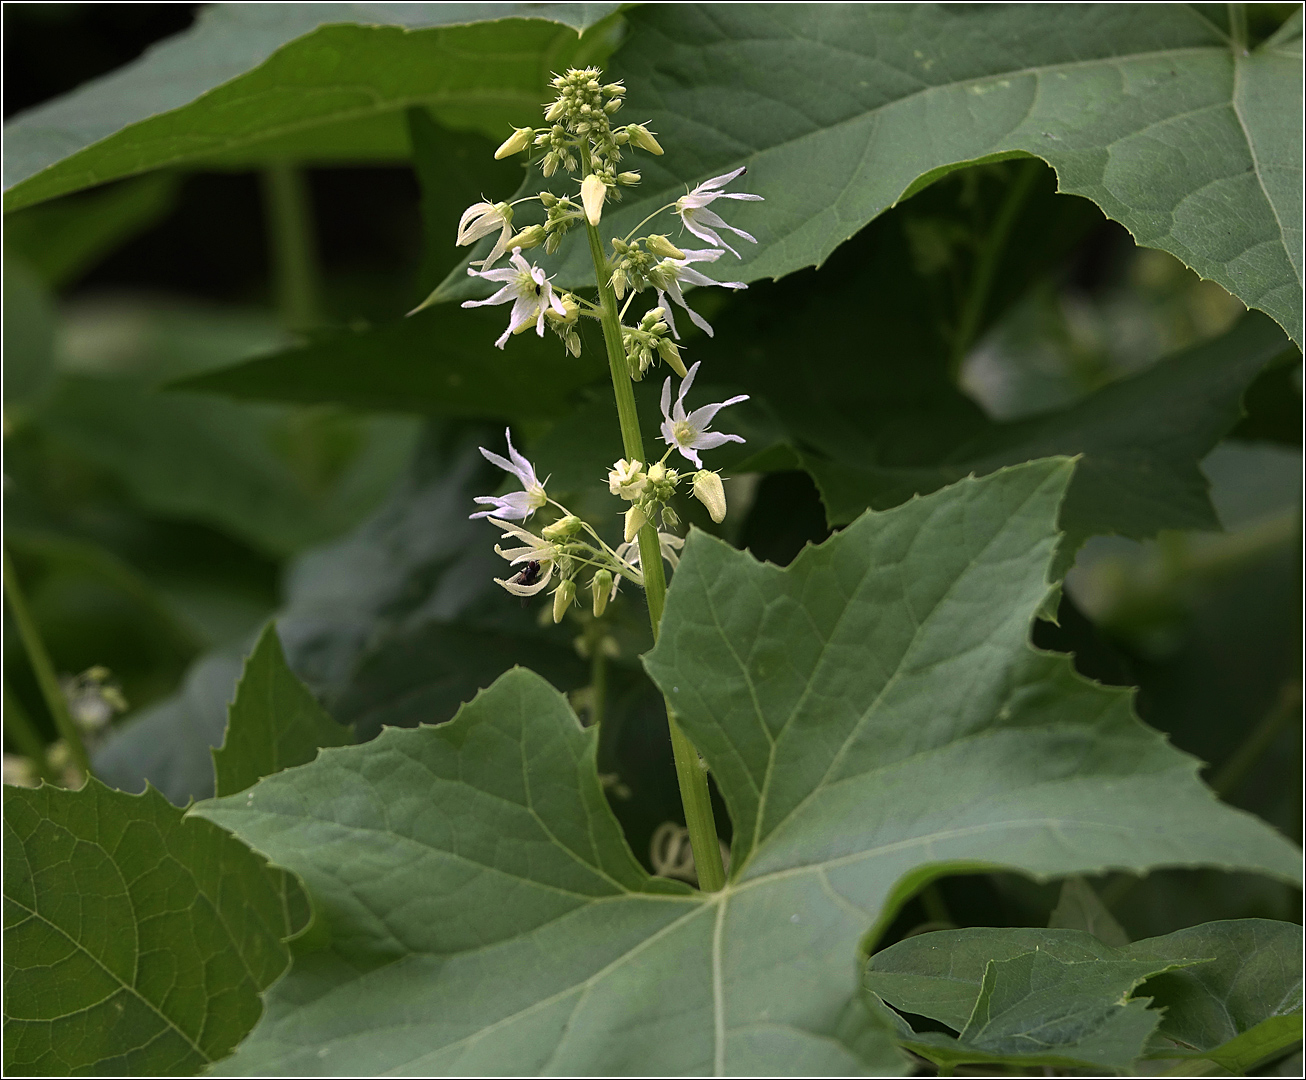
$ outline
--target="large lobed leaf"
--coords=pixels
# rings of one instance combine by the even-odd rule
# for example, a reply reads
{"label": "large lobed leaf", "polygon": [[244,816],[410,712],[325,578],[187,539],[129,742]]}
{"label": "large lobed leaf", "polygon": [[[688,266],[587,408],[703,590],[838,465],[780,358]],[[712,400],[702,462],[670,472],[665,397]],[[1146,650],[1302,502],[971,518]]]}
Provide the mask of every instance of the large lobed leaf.
{"label": "large lobed leaf", "polygon": [[354,741],[352,730],[335,722],[318,703],[306,687],[289,672],[274,623],[268,623],[245,664],[230,711],[223,745],[212,752],[217,796],[236,794],[253,785],[261,778],[313,759],[319,747],[348,745]]}
{"label": "large lobed leaf", "polygon": [[[616,236],[702,179],[747,165],[749,190],[767,195],[765,204],[732,204],[729,220],[757,236],[758,246],[742,245],[744,264],[729,277],[776,277],[822,261],[841,243],[898,200],[961,163],[1016,153],[1038,156],[1056,168],[1061,191],[1089,197],[1145,246],[1162,248],[1280,323],[1299,344],[1302,340],[1301,13],[1268,42],[1247,53],[1194,5],[706,5],[647,5],[629,14],[632,32],[612,63],[627,80],[631,116],[650,123],[669,153],[656,161],[641,160],[645,183],[611,218]],[[563,277],[578,282],[588,278],[583,253],[576,252]]]}
{"label": "large lobed leaf", "polygon": [[693,894],[645,877],[624,845],[594,775],[595,732],[583,730],[560,696],[531,672],[510,671],[444,726],[385,732],[366,746],[324,751],[313,764],[269,777],[244,794],[195,808],[303,878],[327,931],[299,949],[291,974],[269,994],[267,1017],[224,1069],[229,1072],[561,1073],[901,1073],[888,1029],[857,998],[857,943],[922,882],[953,867],[1004,865],[1042,876],[1115,868],[1210,864],[1292,877],[1299,867],[1295,849],[1254,818],[1222,806],[1195,780],[1196,765],[1132,717],[1128,695],[1076,677],[1067,658],[1033,652],[1026,642],[1031,617],[1047,592],[1056,513],[1073,466],[1051,459],[969,481],[860,520],[783,571],[694,533],[669,594],[661,641],[645,663],[711,766],[735,823],[731,878],[720,894]]}
{"label": "large lobed leaf", "polygon": [[865,989],[906,1013],[939,1020],[960,1033],[957,1038],[934,1032],[917,1032],[897,1020],[900,1042],[936,1062],[997,1061],[1019,1065],[1053,1064],[1126,1070],[1136,1058],[1204,1059],[1241,1074],[1301,1040],[1301,927],[1294,924],[1252,919],[1210,923],[1115,948],[1085,932],[1062,929],[967,929],[930,933],[909,938],[870,958],[864,977]]}
{"label": "large lobed leaf", "polygon": [[617,9],[616,4],[415,4],[315,3],[286,5],[223,4],[205,11],[194,28],[153,48],[137,62],[18,117],[5,126],[5,211],[115,179],[167,166],[245,165],[289,158],[303,160],[403,159],[408,154],[403,109],[424,104],[457,124],[500,136],[507,123],[538,108],[550,69],[605,56],[611,44],[603,31],[583,38],[577,34]]}
{"label": "large lobed leaf", "polygon": [[258,995],[284,970],[289,957],[282,940],[298,928],[303,914],[290,878],[267,867],[242,844],[206,822],[190,819],[151,789],[139,796],[114,792],[93,779],[81,790],[5,788],[4,1062],[6,1075],[189,1075],[231,1052],[262,1011]]}

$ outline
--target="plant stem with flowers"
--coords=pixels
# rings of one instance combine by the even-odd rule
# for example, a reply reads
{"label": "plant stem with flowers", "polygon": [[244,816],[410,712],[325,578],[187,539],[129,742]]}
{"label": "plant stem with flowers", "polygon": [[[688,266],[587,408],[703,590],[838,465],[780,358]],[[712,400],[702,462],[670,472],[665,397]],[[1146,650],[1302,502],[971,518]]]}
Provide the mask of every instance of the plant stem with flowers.
{"label": "plant stem with flowers", "polygon": [[[738,255],[719,235],[722,229],[754,243],[752,235],[728,224],[707,207],[717,199],[758,201],[760,196],[723,190],[743,169],[711,178],[648,217],[624,237],[610,239],[610,257],[599,229],[604,203],[641,180],[638,171],[617,171],[625,147],[661,155],[657,139],[642,123],[613,128],[609,118],[622,107],[622,83],[601,84],[597,69],[570,70],[552,81],[558,96],[546,111],[544,128],[516,128],[495,157],[536,151],[543,176],[581,171],[579,197],[544,192],[515,204],[479,202],[463,213],[456,243],[469,244],[498,232],[492,252],[467,273],[500,286],[488,299],[464,302],[464,307],[513,303],[508,327],[495,344],[502,350],[512,335],[533,329],[542,337],[547,324],[574,356],[581,352],[576,320],[588,316],[601,324],[625,454],[609,471],[609,490],[631,504],[625,515],[624,542],[614,549],[587,523],[548,496],[531,463],[508,442],[509,459],[481,448],[486,458],[518,479],[522,491],[475,500],[492,508],[471,515],[486,518],[521,546],[494,549],[518,571],[497,583],[516,596],[531,597],[559,578],[552,596],[555,623],[576,603],[578,575],[589,568],[594,615],[598,618],[625,578],[644,588],[655,641],[667,596],[663,560],[675,568],[682,539],[672,531],[680,524],[669,503],[685,476],[666,464],[674,450],[696,467],[689,487],[717,523],[725,519],[726,501],[720,473],[703,468],[699,453],[743,438],[708,429],[719,409],[748,399],[743,395],[686,412],[685,401],[700,365],[686,369],[676,342],[679,337],[667,298],[710,336],[713,328],[684,301],[683,286],[747,287],[741,282],[716,281],[693,266],[715,262],[727,251]],[[724,885],[724,871],[705,769],[700,756],[679,725],[669,700],[666,709],[681,798],[701,889],[715,891]],[[547,255],[556,252],[568,232],[582,222],[594,269],[597,303],[556,291],[542,269],[528,262],[521,252],[542,245]],[[660,461],[650,462],[646,455],[632,387],[659,358],[683,380],[673,406],[670,376],[663,385],[661,437],[668,447]],[[662,234],[634,234],[666,211],[674,211],[685,231],[719,246],[685,251]],[[652,288],[659,303],[627,327],[622,320],[635,294]],[[538,200],[546,220],[513,233],[514,207]],[[561,516],[535,534],[523,524],[548,506]],[[498,259],[510,252],[510,268],[493,269]]]}

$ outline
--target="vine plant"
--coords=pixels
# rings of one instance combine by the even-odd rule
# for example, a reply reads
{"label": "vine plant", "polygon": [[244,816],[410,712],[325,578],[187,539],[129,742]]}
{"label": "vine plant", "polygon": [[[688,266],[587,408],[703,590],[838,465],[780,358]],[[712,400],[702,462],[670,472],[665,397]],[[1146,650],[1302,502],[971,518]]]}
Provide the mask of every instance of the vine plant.
{"label": "vine plant", "polygon": [[[632,5],[589,27],[602,5],[534,5],[483,25],[480,5],[374,5],[402,26],[302,25],[292,5],[285,42],[247,74],[139,118],[53,162],[94,123],[51,132],[67,103],[6,130],[22,175],[9,192],[16,212],[98,176],[275,146],[265,172],[279,227],[287,323],[308,334],[294,349],[186,378],[191,404],[203,393],[442,412],[392,500],[331,545],[300,553],[285,608],[247,646],[220,748],[198,744],[204,786],[169,785],[157,756],[184,753],[194,714],[177,705],[117,727],[123,689],[102,665],[63,681],[21,545],[5,552],[5,596],[53,741],[6,683],[6,732],[28,765],[5,790],[5,1074],[948,1075],[962,1066],[1007,1075],[1289,1074],[1300,1066],[1302,928],[1290,918],[1302,853],[1278,828],[1231,802],[1298,716],[1301,684],[1293,682],[1204,785],[1198,761],[1137,717],[1132,689],[1086,679],[1062,649],[1076,624],[1051,629],[1066,572],[1086,537],[1218,526],[1199,465],[1264,390],[1290,384],[1300,331],[1299,131],[1281,119],[1300,86],[1300,17],[1263,12],[1178,5]],[[307,230],[309,186],[284,154],[316,139],[332,154],[360,122],[354,89],[405,117],[414,154],[512,132],[491,156],[537,169],[519,197],[435,206],[440,244],[478,248],[446,285],[409,321],[332,335]],[[1089,199],[1143,242],[1168,250],[1252,306],[1152,366],[1020,419],[1000,419],[957,388],[1020,331],[1042,274],[1101,220]],[[579,721],[577,657],[516,608],[545,595],[553,621],[581,617],[599,694],[604,635],[641,591],[654,644],[619,676],[657,695],[687,829],[657,817],[651,874],[613,812],[622,784],[598,772],[612,713]],[[743,462],[802,478],[822,515],[812,543],[768,563],[679,517],[735,527],[745,515],[722,473]],[[1121,899],[1171,888],[1158,872],[1221,874],[1263,907],[1150,924]],[[1034,925],[981,926],[995,909],[955,905],[960,880],[1040,911]],[[87,435],[60,413],[77,384],[11,413],[73,442]],[[1163,534],[1164,571],[1127,582],[1131,601],[1210,553]],[[1221,552],[1299,543],[1299,518],[1240,531]],[[541,123],[518,127],[502,103],[538,102],[542,72],[557,64]],[[641,429],[637,383],[661,378],[660,420]],[[709,322],[687,291],[716,286],[736,295]],[[438,108],[465,94],[450,132],[412,101]],[[382,721],[350,707],[387,681]],[[619,446],[606,399],[579,401],[606,366]],[[628,22],[614,80],[596,66]],[[465,417],[510,421],[501,447]],[[219,5],[207,26],[251,18],[246,5]],[[704,395],[706,373],[748,393]],[[108,88],[93,116],[127,108]],[[658,110],[619,122],[628,100]],[[486,461],[507,479],[485,495]],[[503,306],[507,328],[478,337]]]}
{"label": "vine plant", "polygon": [[[571,69],[552,80],[557,96],[545,111],[545,128],[519,128],[496,150],[496,159],[535,149],[542,175],[581,173],[580,191],[571,196],[545,192],[509,203],[475,203],[461,217],[457,243],[469,244],[498,231],[492,250],[469,275],[502,285],[489,299],[464,301],[463,307],[512,303],[509,326],[495,344],[503,349],[511,335],[550,324],[572,354],[580,356],[580,339],[573,327],[579,317],[600,322],[625,452],[609,472],[609,490],[631,504],[625,515],[623,544],[613,550],[592,526],[549,498],[532,465],[508,444],[509,461],[482,448],[485,458],[519,479],[523,490],[504,497],[477,498],[494,509],[477,512],[525,546],[495,550],[520,571],[496,582],[515,595],[533,597],[557,576],[552,613],[557,623],[576,598],[576,576],[588,569],[595,618],[601,616],[623,577],[643,587],[655,641],[665,605],[664,559],[674,568],[683,540],[673,532],[680,522],[668,503],[684,480],[717,524],[727,516],[721,473],[702,468],[699,452],[744,439],[710,429],[718,410],[748,399],[744,394],[686,412],[685,401],[700,365],[684,368],[668,296],[709,336],[713,328],[684,301],[683,285],[718,285],[742,290],[743,282],[714,282],[692,265],[716,262],[730,248],[716,230],[729,231],[753,243],[753,236],[728,224],[709,207],[716,199],[761,200],[762,196],[723,190],[746,171],[742,168],[706,181],[604,245],[600,228],[604,203],[642,179],[636,170],[619,170],[624,147],[661,155],[664,150],[645,125],[634,123],[614,128],[610,118],[622,107],[625,88],[620,82],[601,83],[601,70]],[[705,767],[667,700],[666,713],[682,801],[700,886],[712,892],[724,885],[724,873]],[[539,246],[556,252],[567,232],[582,223],[593,264],[597,302],[569,293],[555,294],[550,279],[522,256],[523,250]],[[671,377],[663,384],[661,438],[668,448],[656,463],[647,458],[631,385],[645,377],[656,355],[682,379],[673,406]],[[659,216],[673,210],[685,230],[717,247],[682,251],[664,234],[634,235]],[[514,525],[547,505],[560,515],[536,535]],[[517,206],[538,201],[546,220],[513,232]],[[623,321],[636,296],[651,289],[660,301],[629,326]],[[666,463],[675,450],[698,470],[690,478]],[[511,268],[492,268],[509,251]]]}

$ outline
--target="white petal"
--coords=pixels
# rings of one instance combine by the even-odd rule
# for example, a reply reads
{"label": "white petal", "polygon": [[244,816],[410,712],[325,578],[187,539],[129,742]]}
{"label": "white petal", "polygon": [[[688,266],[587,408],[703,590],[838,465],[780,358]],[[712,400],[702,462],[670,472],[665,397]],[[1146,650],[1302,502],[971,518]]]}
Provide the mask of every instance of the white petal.
{"label": "white petal", "polygon": [[720,175],[703,182],[694,189],[694,192],[699,192],[712,191],[723,187],[732,180],[746,172],[746,166],[742,166],[737,169],[729,173]]}
{"label": "white petal", "polygon": [[671,386],[672,380],[669,375],[665,380],[662,390],[660,403],[662,415],[668,422],[670,421],[671,401]]}
{"label": "white petal", "polygon": [[505,428],[505,436],[509,453],[513,466],[509,471],[513,472],[522,483],[524,488],[528,489],[537,484],[537,477],[532,464],[512,446],[510,429]]}
{"label": "white petal", "polygon": [[494,579],[496,583],[500,585],[514,595],[525,597],[533,596],[542,591],[550,582],[554,566],[550,562],[545,569],[544,576],[531,586],[525,586],[503,579]]}
{"label": "white petal", "polygon": [[682,215],[683,225],[694,235],[704,241],[721,247],[737,255],[714,231],[696,222],[688,215]]}
{"label": "white petal", "polygon": [[504,530],[503,534],[504,538],[514,536],[521,540],[538,547],[546,543],[542,539],[525,529],[491,517],[490,523],[499,527]]}
{"label": "white petal", "polygon": [[477,301],[473,300],[465,301],[460,306],[464,308],[472,308],[482,306],[491,306],[505,303],[514,298],[514,294],[511,286],[504,286],[487,299]]}
{"label": "white petal", "polygon": [[661,423],[660,428],[662,439],[668,446],[676,445],[676,440],[674,436],[674,425],[672,420],[668,418]]}
{"label": "white petal", "polygon": [[706,430],[717,413],[725,407],[745,401],[749,399],[749,395],[738,395],[722,402],[705,406],[695,410],[687,416],[687,421],[697,429],[701,431]]}
{"label": "white petal", "polygon": [[673,337],[679,340],[679,336],[670,307],[667,303],[665,294],[661,289],[656,290],[659,306],[661,306],[664,312],[663,317],[667,323]]}
{"label": "white petal", "polygon": [[686,310],[689,315],[691,320],[710,337],[714,337],[714,330],[705,318],[704,318],[686,304],[685,306]]}
{"label": "white petal", "polygon": [[698,370],[701,365],[701,361],[696,361],[688,370],[686,375],[681,384],[677,400],[677,405],[681,404],[692,385]]}
{"label": "white petal", "polygon": [[698,450],[713,449],[727,442],[745,443],[745,439],[737,435],[714,432],[702,433],[690,444],[692,448]]}

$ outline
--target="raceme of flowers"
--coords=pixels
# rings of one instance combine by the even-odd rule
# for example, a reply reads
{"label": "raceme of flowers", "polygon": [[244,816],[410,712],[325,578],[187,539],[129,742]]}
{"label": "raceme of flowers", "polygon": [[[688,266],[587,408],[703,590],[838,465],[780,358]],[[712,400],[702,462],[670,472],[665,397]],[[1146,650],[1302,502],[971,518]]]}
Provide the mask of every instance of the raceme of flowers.
{"label": "raceme of flowers", "polygon": [[[555,254],[570,231],[579,226],[596,234],[606,204],[641,182],[641,174],[620,164],[634,149],[661,156],[663,147],[644,123],[613,126],[612,118],[623,107],[625,90],[621,81],[604,83],[598,68],[571,69],[551,81],[557,97],[545,109],[543,126],[516,128],[494,154],[500,159],[525,152],[546,178],[562,176],[579,186],[561,194],[549,190],[508,203],[482,199],[463,212],[455,242],[464,246],[494,237],[488,254],[468,266],[468,274],[498,287],[487,299],[464,301],[466,308],[512,304],[506,329],[494,344],[502,350],[514,334],[552,329],[572,355],[581,355],[580,318],[601,321],[615,312],[628,375],[637,382],[660,360],[681,379],[673,402],[670,376],[662,388],[660,435],[667,448],[660,461],[618,460],[608,474],[609,491],[627,502],[622,541],[611,547],[594,527],[550,498],[532,463],[515,448],[507,431],[507,458],[482,447],[483,456],[514,479],[520,489],[474,499],[483,508],[470,516],[489,519],[513,545],[494,547],[513,572],[495,581],[512,594],[529,599],[552,585],[554,621],[560,621],[576,601],[578,577],[588,572],[594,617],[601,617],[623,579],[643,585],[639,536],[647,526],[666,562],[674,569],[683,539],[674,532],[681,522],[669,503],[682,485],[706,507],[713,522],[725,520],[725,489],[720,473],[704,468],[700,453],[744,438],[711,428],[720,409],[748,400],[746,394],[690,409],[687,403],[700,363],[685,368],[673,308],[678,307],[709,337],[714,328],[685,302],[685,287],[747,288],[744,282],[710,278],[702,269],[737,251],[723,235],[756,244],[755,236],[725,221],[716,210],[725,201],[762,201],[760,195],[725,190],[746,173],[743,166],[706,180],[651,215],[624,236],[608,238],[608,257],[597,257],[599,297],[595,302],[555,288],[551,278],[523,254],[537,248]],[[664,233],[634,234],[664,212],[677,218],[681,231],[712,246],[687,249]],[[636,295],[652,289],[658,302],[628,324],[624,319]],[[516,229],[516,219],[533,203],[539,203],[541,220]],[[666,464],[674,451],[696,470],[683,474]],[[535,532],[526,525],[538,511],[557,516]]]}

